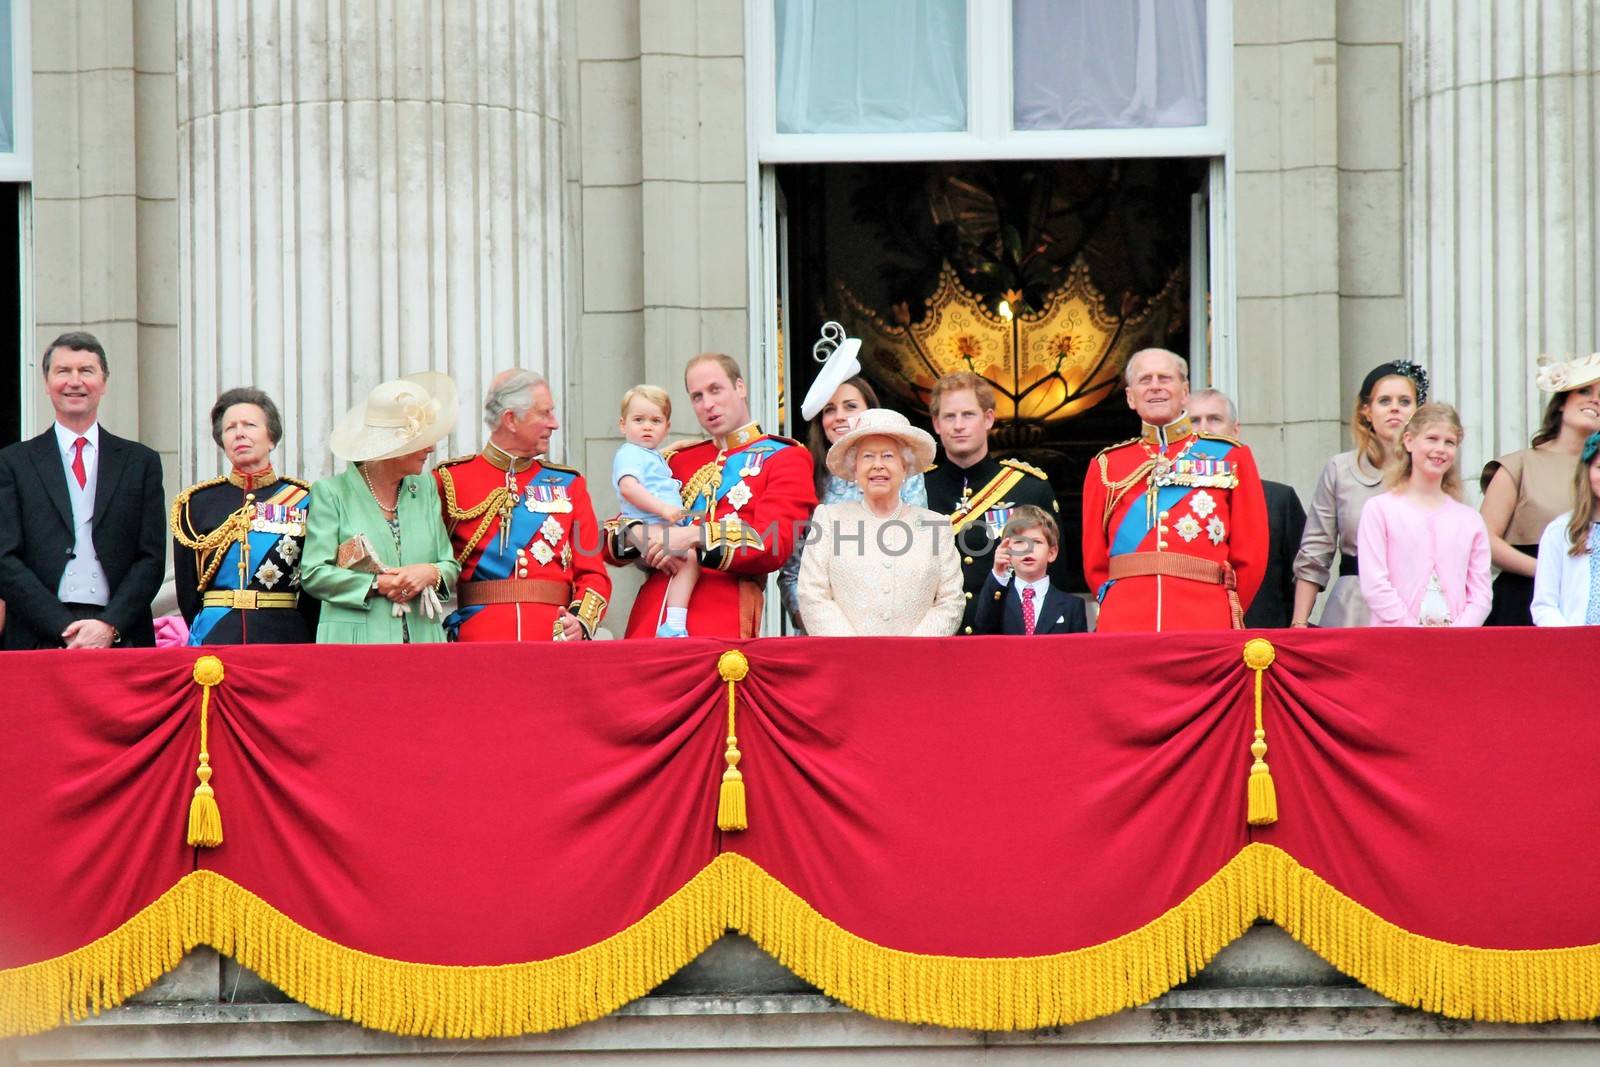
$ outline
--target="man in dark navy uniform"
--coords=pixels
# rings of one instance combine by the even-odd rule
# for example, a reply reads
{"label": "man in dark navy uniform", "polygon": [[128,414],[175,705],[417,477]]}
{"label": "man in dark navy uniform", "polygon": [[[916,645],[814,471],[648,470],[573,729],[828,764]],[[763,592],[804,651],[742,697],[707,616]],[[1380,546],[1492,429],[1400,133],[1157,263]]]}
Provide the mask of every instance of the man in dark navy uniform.
{"label": "man in dark navy uniform", "polygon": [[974,600],[992,570],[994,549],[1015,507],[1033,504],[1053,516],[1060,512],[1055,495],[1043,470],[1014,459],[998,460],[989,454],[989,433],[994,424],[996,404],[993,388],[986,380],[971,372],[957,372],[941,378],[933,388],[929,410],[944,456],[924,473],[929,509],[949,515],[963,569],[966,605],[960,633],[973,634],[977,607]]}

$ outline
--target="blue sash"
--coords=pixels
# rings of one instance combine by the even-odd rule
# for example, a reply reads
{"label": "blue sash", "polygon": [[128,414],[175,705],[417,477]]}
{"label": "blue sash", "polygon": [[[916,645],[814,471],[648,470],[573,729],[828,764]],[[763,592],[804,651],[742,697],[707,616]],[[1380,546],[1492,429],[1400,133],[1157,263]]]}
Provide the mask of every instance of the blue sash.
{"label": "blue sash", "polygon": [[[224,553],[222,561],[214,573],[209,589],[230,591],[248,587],[250,575],[245,575],[245,586],[239,584],[240,543],[236,539]],[[190,624],[188,646],[200,646],[215,626],[235,608],[218,606],[203,606]],[[247,536],[251,550],[251,558],[258,566],[270,550],[285,534],[271,531],[252,531]],[[309,492],[293,507],[308,510],[310,503]]]}
{"label": "blue sash", "polygon": [[758,441],[732,456],[728,457],[723,466],[721,481],[717,488],[712,504],[719,502],[744,478],[745,469],[750,459],[755,459],[763,463],[774,454],[789,446],[787,442],[768,437]]}
{"label": "blue sash", "polygon": [[[1138,500],[1125,510],[1109,546],[1109,555],[1113,557],[1138,551],[1151,530],[1147,509]],[[1157,490],[1156,511],[1173,511],[1184,499],[1202,487],[1190,486],[1166,486]],[[1226,458],[1233,446],[1226,442],[1200,438],[1189,450],[1189,455],[1214,460]],[[1097,599],[1101,599],[1115,582],[1107,580],[1097,592]]]}
{"label": "blue sash", "polygon": [[[480,554],[471,581],[507,579],[514,576],[518,549],[527,547],[535,539],[549,512],[531,511],[525,505],[535,486],[567,489],[577,477],[573,473],[545,468],[531,480],[512,510],[507,538],[502,539],[498,530],[486,534],[480,542]],[[453,638],[457,636],[461,625],[482,610],[487,605],[475,605],[470,607],[459,607],[446,618],[444,625]]]}

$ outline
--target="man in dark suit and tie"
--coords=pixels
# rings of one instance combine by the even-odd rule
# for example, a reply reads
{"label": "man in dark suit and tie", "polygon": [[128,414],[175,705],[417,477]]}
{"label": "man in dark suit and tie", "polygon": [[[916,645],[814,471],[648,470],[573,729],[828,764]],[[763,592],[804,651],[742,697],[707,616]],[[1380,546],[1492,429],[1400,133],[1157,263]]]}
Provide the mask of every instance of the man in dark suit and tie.
{"label": "man in dark suit and tie", "polygon": [[1002,531],[993,569],[988,575],[976,600],[975,633],[1035,636],[1087,632],[1087,610],[1082,600],[1051,585],[1048,569],[1059,553],[1059,529],[1052,514],[1033,504],[1013,508]]}
{"label": "man in dark suit and tie", "polygon": [[[1302,504],[1291,486],[1262,479],[1269,520],[1270,548],[1262,584],[1245,616],[1245,628],[1279,628],[1289,626],[1294,598],[1293,561],[1298,551],[1306,519]],[[1203,432],[1238,438],[1240,425],[1236,406],[1226,394],[1216,389],[1205,389],[1191,394],[1186,410],[1192,423]]]}
{"label": "man in dark suit and tie", "polygon": [[71,331],[52,342],[43,356],[43,374],[56,419],[40,436],[0,449],[0,595],[7,607],[6,625],[1,639],[6,649],[154,646],[151,603],[163,579],[165,559],[164,499],[159,458],[149,447],[111,435],[98,424],[98,408],[107,386],[108,364],[104,348],[92,334]]}

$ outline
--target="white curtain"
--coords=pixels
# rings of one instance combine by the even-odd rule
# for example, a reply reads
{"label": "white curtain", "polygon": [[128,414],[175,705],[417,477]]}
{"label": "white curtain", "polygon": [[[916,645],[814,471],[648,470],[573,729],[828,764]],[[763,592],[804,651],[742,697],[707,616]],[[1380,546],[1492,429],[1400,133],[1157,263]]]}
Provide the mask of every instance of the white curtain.
{"label": "white curtain", "polygon": [[0,153],[10,153],[16,150],[12,131],[15,127],[13,111],[14,107],[13,34],[11,0],[0,0]]}
{"label": "white curtain", "polygon": [[1205,0],[1013,0],[1015,128],[1035,130],[1193,126],[1206,124],[1206,65]]}
{"label": "white curtain", "polygon": [[967,85],[966,0],[777,0],[777,130],[782,133],[866,133],[964,131],[967,127]]}

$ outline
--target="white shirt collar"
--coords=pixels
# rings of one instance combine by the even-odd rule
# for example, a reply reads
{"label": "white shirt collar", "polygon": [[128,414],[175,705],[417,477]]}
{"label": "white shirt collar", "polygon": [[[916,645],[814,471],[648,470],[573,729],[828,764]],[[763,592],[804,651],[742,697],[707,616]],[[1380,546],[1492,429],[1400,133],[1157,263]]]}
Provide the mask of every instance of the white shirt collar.
{"label": "white shirt collar", "polygon": [[1036,612],[1041,610],[1042,604],[1050,585],[1048,573],[1035,582],[1027,582],[1018,577],[1014,577],[1014,583],[1017,589],[1017,595],[1021,598],[1023,588],[1033,588],[1035,592],[1034,603]]}
{"label": "white shirt collar", "polygon": [[58,447],[64,455],[70,457],[74,449],[74,442],[81,436],[87,439],[89,449],[98,452],[98,422],[93,423],[87,430],[80,434],[67,428],[58,421],[53,423],[58,443]]}

